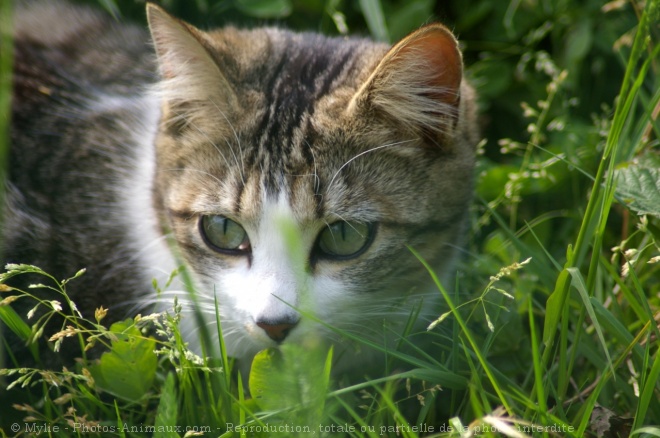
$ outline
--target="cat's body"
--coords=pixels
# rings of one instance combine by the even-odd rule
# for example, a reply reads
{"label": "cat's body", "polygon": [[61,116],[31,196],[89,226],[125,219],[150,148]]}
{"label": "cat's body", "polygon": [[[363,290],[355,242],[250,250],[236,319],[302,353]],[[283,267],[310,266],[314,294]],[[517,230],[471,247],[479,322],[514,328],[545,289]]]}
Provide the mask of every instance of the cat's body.
{"label": "cat's body", "polygon": [[[462,78],[461,57],[451,33],[437,24],[424,28],[393,49],[362,39],[329,38],[269,28],[246,31],[230,28],[205,34],[150,6],[148,14],[158,60],[153,55],[148,33],[81,8],[50,2],[21,8],[16,18],[16,49],[10,167],[3,240],[6,261],[34,264],[62,279],[85,267],[88,273],[68,285],[73,300],[88,318],[102,304],[116,319],[156,303],[159,309],[169,309],[175,294],[184,305],[184,329],[193,345],[197,337],[193,301],[212,328],[217,298],[228,354],[246,362],[260,349],[318,336],[338,341],[338,336],[302,313],[375,341],[396,337],[423,296],[421,321],[437,316],[430,277],[405,245],[413,246],[444,276],[452,265],[463,233],[470,196],[475,139],[473,96]],[[176,284],[158,298],[151,284],[154,277],[163,285],[182,260],[195,283],[195,300]]]}

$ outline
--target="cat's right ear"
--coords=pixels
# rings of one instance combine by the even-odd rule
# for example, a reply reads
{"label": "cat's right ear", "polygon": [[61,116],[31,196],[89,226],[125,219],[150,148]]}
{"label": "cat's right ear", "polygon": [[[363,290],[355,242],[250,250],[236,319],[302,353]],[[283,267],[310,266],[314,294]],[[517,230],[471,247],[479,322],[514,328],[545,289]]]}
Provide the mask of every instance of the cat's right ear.
{"label": "cat's right ear", "polygon": [[[189,111],[194,107],[200,111],[214,108],[226,113],[237,108],[239,102],[232,86],[210,54],[210,44],[205,33],[192,26],[172,16],[160,7],[152,3],[147,3],[147,17],[156,53],[161,77],[160,92],[163,102],[169,109],[174,110],[180,106]],[[196,114],[179,114],[187,119],[194,119]],[[193,101],[196,105],[188,105]]]}

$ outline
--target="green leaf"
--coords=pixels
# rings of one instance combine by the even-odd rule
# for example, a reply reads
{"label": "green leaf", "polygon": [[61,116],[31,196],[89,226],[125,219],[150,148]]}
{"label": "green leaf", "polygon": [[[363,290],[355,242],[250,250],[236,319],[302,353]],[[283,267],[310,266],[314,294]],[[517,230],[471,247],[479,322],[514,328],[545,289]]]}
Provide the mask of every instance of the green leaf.
{"label": "green leaf", "polygon": [[[651,369],[646,376],[644,376],[642,389],[634,420],[633,429],[643,425],[644,421],[647,417],[647,412],[653,399],[657,396],[656,388],[658,387],[658,382],[660,378],[660,353],[656,351]],[[649,356],[649,345],[648,343],[646,352]]]}
{"label": "green leaf", "polygon": [[[601,326],[604,327],[610,341],[618,343],[622,345],[630,345],[634,343],[634,338],[623,323],[615,316],[601,303],[596,298],[592,297],[590,301],[594,309],[598,316]],[[641,361],[643,357],[643,350],[641,345],[635,344],[631,349],[636,359]]]}
{"label": "green leaf", "polygon": [[116,399],[114,401],[115,414],[117,421],[116,426],[117,424],[117,429],[119,432],[119,437],[121,438],[125,438],[126,436],[125,432],[124,432],[122,416],[119,407],[119,405]]}
{"label": "green leaf", "polygon": [[372,36],[379,41],[390,42],[390,38],[380,0],[360,0],[359,3],[367,24]]}
{"label": "green leaf", "polygon": [[469,382],[465,377],[449,372],[442,371],[438,369],[427,368],[425,369],[415,369],[398,374],[397,376],[402,379],[408,378],[412,378],[440,385],[445,388],[451,389],[462,390],[468,387]]}
{"label": "green leaf", "polygon": [[[8,306],[0,306],[0,320],[15,334],[22,340],[27,341],[31,338],[32,331],[30,327],[17,313],[14,309]],[[34,359],[38,361],[39,359],[39,351],[37,343],[30,343],[28,347]],[[2,334],[0,330],[0,337]]]}
{"label": "green leaf", "polygon": [[408,34],[413,31],[426,22],[433,16],[434,0],[416,0],[405,2],[396,8],[397,9],[388,13],[387,27],[389,31],[390,36],[393,41],[400,40]]}
{"label": "green leaf", "polygon": [[653,436],[660,437],[660,427],[649,426],[647,427],[643,427],[639,429],[632,431],[630,435],[631,437],[635,435],[648,434]]}
{"label": "green leaf", "polygon": [[543,342],[546,347],[549,346],[555,335],[566,298],[567,289],[566,284],[569,274],[565,268],[561,272],[557,279],[555,289],[552,294],[548,297],[546,304],[543,337]]}
{"label": "green leaf", "polygon": [[251,16],[264,19],[281,18],[289,16],[292,11],[292,5],[290,0],[237,0],[235,3],[235,7],[242,12]]}
{"label": "green leaf", "polygon": [[118,397],[131,401],[137,401],[147,394],[153,383],[156,374],[157,358],[153,351],[155,347],[155,340],[151,338],[145,339],[130,319],[125,321],[113,324],[110,329],[118,338],[112,342],[111,351],[103,354],[98,364],[91,366],[90,371],[99,388]]}
{"label": "green leaf", "polygon": [[591,20],[587,19],[583,19],[574,24],[567,35],[566,40],[566,44],[564,48],[565,63],[572,66],[578,63],[580,63],[589,52],[593,44],[593,24]]}
{"label": "green leaf", "polygon": [[633,165],[626,168],[617,170],[615,174],[617,182],[617,196],[624,201],[630,209],[640,215],[649,214],[660,218],[660,168],[648,168]]}
{"label": "green leaf", "polygon": [[154,438],[167,438],[180,437],[177,433],[168,430],[173,426],[177,424],[177,411],[178,404],[174,373],[169,373],[161,390],[160,399],[154,425],[155,429]]}
{"label": "green leaf", "polygon": [[8,306],[0,306],[0,319],[12,332],[18,336],[23,340],[29,339],[31,332],[30,326],[26,324],[24,320],[18,315],[14,309]]}
{"label": "green leaf", "polygon": [[116,19],[119,20],[121,17],[121,12],[116,3],[114,0],[98,0],[99,4]]}
{"label": "green leaf", "polygon": [[289,380],[286,375],[279,372],[283,367],[281,353],[275,349],[266,349],[256,354],[253,360],[249,378],[249,387],[253,398],[262,409],[267,410],[277,410],[286,405],[287,394],[291,389]]}
{"label": "green leaf", "polygon": [[295,412],[296,420],[310,424],[321,420],[325,402],[325,397],[329,384],[329,355],[325,354],[319,346],[304,346],[292,344],[286,344],[277,349],[269,349],[259,352],[254,358],[249,377],[249,388],[254,400],[262,410],[275,411],[300,406],[305,408]]}
{"label": "green leaf", "polygon": [[594,327],[612,372],[614,375],[614,370],[602,329],[593,307],[583,278],[580,272],[577,268],[573,267],[567,269],[572,278],[571,285],[576,288],[581,298]]}

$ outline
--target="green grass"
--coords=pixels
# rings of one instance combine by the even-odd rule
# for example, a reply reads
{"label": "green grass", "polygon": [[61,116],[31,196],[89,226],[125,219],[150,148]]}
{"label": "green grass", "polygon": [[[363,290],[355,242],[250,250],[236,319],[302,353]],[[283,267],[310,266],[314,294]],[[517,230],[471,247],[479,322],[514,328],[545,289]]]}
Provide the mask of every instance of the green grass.
{"label": "green grass", "polygon": [[[78,338],[83,346],[91,338],[113,347],[102,364],[84,364],[66,372],[37,370],[3,371],[17,384],[9,391],[20,392],[24,383],[45,397],[27,396],[24,404],[0,414],[0,426],[9,437],[12,422],[66,427],[70,421],[89,431],[114,428],[108,436],[151,436],[150,425],[163,428],[153,436],[184,436],[186,432],[166,433],[168,425],[209,427],[209,436],[271,436],[273,427],[284,436],[341,435],[356,436],[461,436],[476,431],[487,436],[578,436],[604,429],[625,436],[660,436],[660,175],[660,28],[659,0],[604,5],[597,0],[579,1],[383,1],[343,2],[279,1],[269,10],[264,2],[199,2],[168,1],[165,5],[184,18],[203,24],[207,18],[245,23],[276,19],[295,29],[315,23],[317,30],[330,33],[370,31],[382,40],[395,40],[427,19],[432,12],[451,23],[465,44],[466,71],[480,94],[486,140],[481,146],[470,243],[454,284],[437,285],[447,306],[427,334],[438,348],[426,352],[404,342],[391,358],[408,365],[399,373],[376,380],[347,384],[329,381],[329,364],[332,353],[318,348],[292,346],[258,355],[247,385],[252,396],[247,396],[229,357],[206,361],[187,352],[178,333],[176,308],[170,316],[131,321],[108,328],[93,316],[70,321],[93,330]],[[37,331],[2,312],[0,316],[26,335]],[[162,341],[151,340],[140,331],[147,323],[160,331]],[[116,2],[118,12],[139,17],[131,2]],[[0,104],[9,96],[7,81],[0,81]],[[67,288],[44,276],[46,286]],[[145,352],[158,349],[157,361]],[[121,364],[127,359],[138,365],[131,368]]]}

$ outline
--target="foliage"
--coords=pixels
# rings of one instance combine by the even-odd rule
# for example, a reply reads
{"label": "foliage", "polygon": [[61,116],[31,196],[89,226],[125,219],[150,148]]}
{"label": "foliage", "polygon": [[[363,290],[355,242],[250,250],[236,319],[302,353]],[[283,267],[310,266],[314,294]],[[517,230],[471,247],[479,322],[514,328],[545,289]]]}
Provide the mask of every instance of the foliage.
{"label": "foliage", "polygon": [[[269,436],[267,427],[293,427],[284,436],[308,436],[306,427],[322,436],[422,436],[434,431],[442,436],[469,436],[496,430],[507,436],[581,436],[585,434],[660,435],[660,241],[659,193],[660,33],[660,1],[540,0],[480,1],[314,0],[162,0],[163,5],[178,16],[199,25],[232,23],[246,26],[272,24],[333,34],[370,34],[384,41],[394,41],[428,20],[439,19],[454,29],[463,43],[468,75],[480,97],[485,140],[480,146],[476,200],[472,215],[470,247],[454,285],[437,285],[448,306],[428,333],[437,351],[421,351],[411,344],[390,355],[409,370],[381,379],[348,384],[328,382],[327,352],[312,348],[262,352],[257,358],[248,382],[250,397],[227,357],[212,361],[191,355],[177,334],[177,311],[106,328],[98,321],[87,321],[84,334],[75,328],[83,315],[74,315],[72,335],[84,346],[90,337],[108,345],[108,363],[59,372],[30,369],[4,371],[16,385],[36,388],[44,395],[28,401],[0,422],[7,435],[12,421],[109,428],[124,425],[137,428],[109,436],[144,436],[153,434],[138,427],[154,424],[163,428],[154,435],[185,436],[185,426],[208,426],[207,436]],[[98,0],[117,15],[143,21],[143,5],[127,0]],[[131,392],[108,382],[124,379],[126,359],[148,376]],[[28,327],[0,305],[0,317],[24,337],[40,335],[38,323]],[[141,352],[154,342],[160,354],[156,366]],[[142,334],[147,323],[160,335],[156,341]],[[98,375],[118,373],[104,382]],[[64,292],[66,284],[49,285]],[[282,370],[295,370],[294,380]],[[55,312],[54,303],[40,303]],[[182,428],[168,435],[173,424]],[[0,97],[9,95],[5,84]]]}

